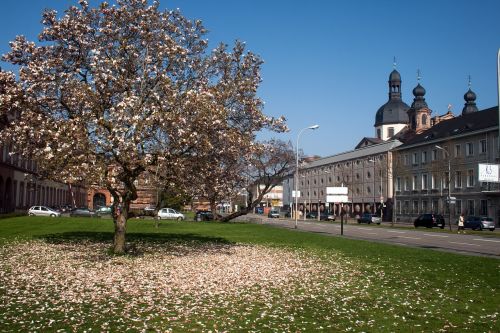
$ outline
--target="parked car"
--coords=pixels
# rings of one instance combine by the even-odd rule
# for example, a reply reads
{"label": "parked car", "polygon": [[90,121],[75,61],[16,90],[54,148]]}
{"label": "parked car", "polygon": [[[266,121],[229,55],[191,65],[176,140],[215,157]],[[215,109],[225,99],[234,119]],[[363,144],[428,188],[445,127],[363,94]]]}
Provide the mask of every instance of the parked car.
{"label": "parked car", "polygon": [[490,231],[494,231],[495,229],[495,224],[494,220],[490,217],[480,216],[469,216],[465,219],[464,224],[464,228],[469,228],[473,230],[478,230],[489,229]]}
{"label": "parked car", "polygon": [[149,216],[154,216],[154,213],[156,209],[156,206],[154,205],[149,205],[147,206],[143,209],[144,213],[144,215]]}
{"label": "parked car", "polygon": [[74,209],[70,211],[70,217],[97,217],[97,214],[93,211],[86,207],[80,207],[78,208],[74,208]]}
{"label": "parked car", "polygon": [[208,210],[197,210],[195,214],[195,220],[198,221],[209,221],[214,220],[214,216],[212,212]]}
{"label": "parked car", "polygon": [[157,214],[157,218],[161,220],[162,219],[171,219],[178,220],[180,221],[185,219],[185,218],[184,214],[180,213],[175,210],[171,208],[163,208],[159,210]]}
{"label": "parked car", "polygon": [[422,226],[427,228],[438,227],[442,229],[445,227],[445,221],[443,216],[439,214],[420,214],[422,215],[418,216],[414,223],[415,228]]}
{"label": "parked car", "polygon": [[255,209],[255,213],[258,214],[262,214],[264,213],[264,209],[261,207],[256,207]]}
{"label": "parked car", "polygon": [[365,213],[361,215],[357,220],[358,223],[365,223],[369,224],[373,223],[380,224],[381,222],[381,218],[375,214],[369,213]]}
{"label": "parked car", "polygon": [[112,212],[112,210],[111,206],[100,206],[95,212],[96,214],[101,215],[110,215]]}
{"label": "parked car", "polygon": [[28,211],[28,215],[31,216],[45,216],[56,217],[60,217],[61,213],[49,207],[43,206],[32,206]]}
{"label": "parked car", "polygon": [[268,218],[278,218],[280,217],[280,213],[279,211],[275,209],[271,209],[268,213]]}
{"label": "parked car", "polygon": [[[325,221],[335,221],[335,215],[327,211],[323,211],[321,212],[320,213],[320,220]],[[317,219],[318,217],[317,211],[311,211],[306,214],[306,218]]]}

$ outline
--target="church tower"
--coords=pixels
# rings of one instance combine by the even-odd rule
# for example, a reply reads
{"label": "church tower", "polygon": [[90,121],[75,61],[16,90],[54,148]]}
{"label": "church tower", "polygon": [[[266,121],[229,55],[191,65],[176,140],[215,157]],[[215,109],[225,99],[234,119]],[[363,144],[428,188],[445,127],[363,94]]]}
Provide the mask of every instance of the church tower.
{"label": "church tower", "polygon": [[388,83],[389,87],[389,100],[377,110],[375,121],[375,133],[377,138],[384,141],[388,140],[408,125],[408,116],[407,111],[410,107],[402,101],[401,84],[402,83],[400,73],[395,69],[396,65],[394,61],[393,71],[390,74]]}
{"label": "church tower", "polygon": [[409,124],[409,129],[413,131],[418,134],[431,127],[431,116],[432,110],[430,110],[425,100],[424,96],[426,92],[423,86],[420,85],[420,74],[418,71],[417,80],[418,84],[413,90],[414,100],[408,112]]}

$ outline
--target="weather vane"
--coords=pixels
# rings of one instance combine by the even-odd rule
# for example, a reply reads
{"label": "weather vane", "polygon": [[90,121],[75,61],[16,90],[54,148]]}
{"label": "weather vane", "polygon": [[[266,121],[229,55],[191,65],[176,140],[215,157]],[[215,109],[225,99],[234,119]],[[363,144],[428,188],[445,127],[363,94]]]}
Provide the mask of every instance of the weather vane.
{"label": "weather vane", "polygon": [[396,58],[394,55],[393,60],[393,69],[396,69]]}
{"label": "weather vane", "polygon": [[417,69],[417,83],[420,83],[421,75],[420,71],[421,70]]}

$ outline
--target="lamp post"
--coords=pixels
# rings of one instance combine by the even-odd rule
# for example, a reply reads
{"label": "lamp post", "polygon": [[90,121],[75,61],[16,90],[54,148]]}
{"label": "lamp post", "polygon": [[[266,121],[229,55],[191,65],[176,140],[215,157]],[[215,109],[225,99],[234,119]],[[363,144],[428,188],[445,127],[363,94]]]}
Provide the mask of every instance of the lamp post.
{"label": "lamp post", "polygon": [[297,134],[296,153],[296,171],[295,180],[296,178],[295,185],[295,229],[297,229],[298,208],[298,192],[299,172],[299,142],[300,136],[302,132],[308,129],[313,130],[319,128],[319,125],[311,125],[313,126],[306,127],[299,131],[298,136]]}
{"label": "lamp post", "polygon": [[447,181],[448,197],[447,197],[449,221],[449,228],[451,232],[451,199],[450,190],[451,170],[451,161],[450,156],[448,151],[442,147],[438,145],[435,145],[435,148],[441,150],[445,153],[448,160],[448,176]]}

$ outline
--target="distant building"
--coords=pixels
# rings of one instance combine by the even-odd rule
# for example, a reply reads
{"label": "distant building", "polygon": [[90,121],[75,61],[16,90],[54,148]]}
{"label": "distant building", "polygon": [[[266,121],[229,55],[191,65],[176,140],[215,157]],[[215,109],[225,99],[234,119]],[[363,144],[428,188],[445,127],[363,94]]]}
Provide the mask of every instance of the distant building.
{"label": "distant building", "polygon": [[[422,100],[425,93],[423,87],[418,90],[414,90],[415,100],[414,114],[416,119],[412,122],[403,144],[393,150],[396,161],[394,169],[396,202],[395,209],[396,220],[413,220],[418,214],[432,212],[444,214],[454,220],[461,213],[468,215],[486,215],[494,218],[497,223],[500,218],[500,192],[499,183],[480,182],[478,176],[478,167],[479,163],[490,164],[499,164],[498,128],[498,106],[479,111],[475,103],[476,95],[470,88],[464,95],[465,102],[461,115],[454,117],[450,109],[444,116],[432,118],[431,126],[420,128],[423,119],[431,115],[425,103],[417,103],[418,99]],[[448,204],[448,192],[453,199],[452,204]]]}
{"label": "distant building", "polygon": [[[478,176],[478,163],[498,164],[500,160],[498,137],[499,128],[498,107],[479,111],[475,103],[476,95],[470,88],[464,95],[465,103],[460,116],[453,115],[450,107],[444,115],[434,117],[425,99],[426,92],[419,79],[417,85],[413,90],[414,99],[410,107],[401,99],[401,75],[394,68],[389,77],[389,100],[376,111],[375,118],[375,137],[364,137],[356,146],[354,150],[311,161],[300,163],[298,186],[299,194],[298,209],[304,211],[328,209],[338,214],[341,205],[334,203],[326,203],[326,187],[348,187],[348,202],[343,205],[345,212],[353,216],[366,212],[375,212],[383,215],[385,221],[412,221],[418,214],[432,212],[444,214],[454,219],[461,213],[468,215],[487,215],[494,218],[497,224],[500,219],[500,184],[480,182]],[[292,195],[295,188],[295,175],[291,174],[283,183],[284,207],[294,208],[295,199]],[[453,200],[448,205],[448,189]]]}

